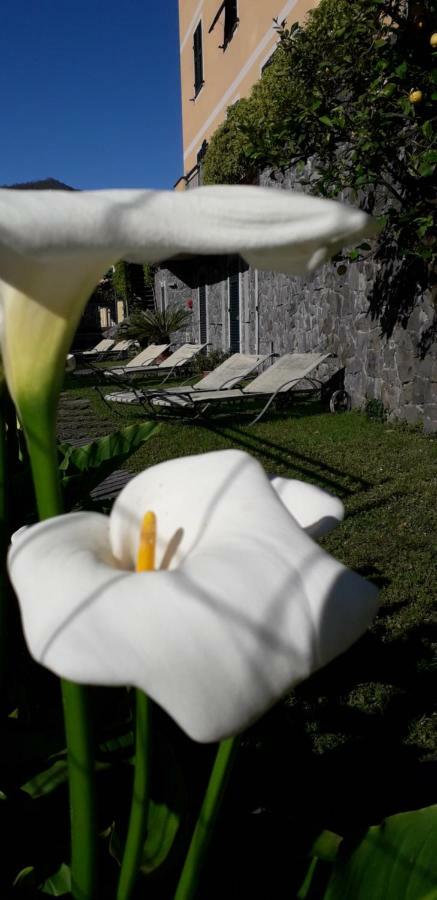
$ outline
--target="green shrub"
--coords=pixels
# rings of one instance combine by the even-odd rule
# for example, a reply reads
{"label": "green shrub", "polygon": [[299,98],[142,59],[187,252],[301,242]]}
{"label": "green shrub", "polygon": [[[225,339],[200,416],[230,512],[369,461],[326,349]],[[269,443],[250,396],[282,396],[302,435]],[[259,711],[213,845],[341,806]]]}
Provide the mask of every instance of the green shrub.
{"label": "green shrub", "polygon": [[180,307],[170,307],[163,311],[134,309],[131,315],[118,327],[118,336],[122,339],[133,339],[138,341],[143,348],[150,343],[170,343],[171,334],[191,324],[191,312]]}

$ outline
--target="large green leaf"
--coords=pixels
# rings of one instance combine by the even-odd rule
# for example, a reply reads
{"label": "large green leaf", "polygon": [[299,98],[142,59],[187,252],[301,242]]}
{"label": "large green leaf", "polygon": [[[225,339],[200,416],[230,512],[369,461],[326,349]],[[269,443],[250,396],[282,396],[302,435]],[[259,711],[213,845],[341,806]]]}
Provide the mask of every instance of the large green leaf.
{"label": "large green leaf", "polygon": [[95,440],[82,447],[74,447],[68,444],[60,444],[58,448],[62,457],[59,467],[63,474],[72,474],[98,468],[103,464],[109,461],[117,461],[128,456],[145,441],[150,438],[159,427],[158,423],[146,421],[142,423],[130,425],[114,433]]}
{"label": "large green leaf", "polygon": [[391,816],[384,820],[381,825],[370,827],[358,843],[351,849],[345,839],[341,844],[324,900],[393,900],[437,900],[437,804],[430,807]]}

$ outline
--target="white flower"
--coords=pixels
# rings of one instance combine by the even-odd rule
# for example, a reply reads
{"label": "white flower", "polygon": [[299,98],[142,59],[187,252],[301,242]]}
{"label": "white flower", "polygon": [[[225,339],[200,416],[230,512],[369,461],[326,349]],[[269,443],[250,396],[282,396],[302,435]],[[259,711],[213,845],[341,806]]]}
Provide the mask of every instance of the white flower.
{"label": "white flower", "polygon": [[[76,682],[103,685],[137,685],[163,707],[191,737],[199,741],[215,741],[239,732],[259,717],[288,690],[349,647],[365,630],[377,609],[376,589],[325,553],[299,525],[299,521],[314,533],[342,517],[342,503],[316,488],[282,479],[270,483],[259,464],[244,452],[228,450],[163,463],[142,473],[130,482],[116,500],[110,518],[88,511],[49,519],[16,536],[9,555],[9,572],[19,600],[27,642],[34,658],[60,676]],[[156,512],[158,527],[157,572],[134,572],[142,517],[147,509]]]}
{"label": "white flower", "polygon": [[61,383],[66,355],[86,301],[103,273],[118,259],[151,263],[161,261],[177,254],[216,254],[239,253],[253,266],[299,274],[311,271],[346,243],[374,230],[374,222],[359,210],[333,202],[286,191],[227,186],[201,188],[183,193],[135,190],[84,192],[0,190],[0,339],[6,375],[11,393],[21,413],[33,411],[37,398],[51,395],[54,404]]}

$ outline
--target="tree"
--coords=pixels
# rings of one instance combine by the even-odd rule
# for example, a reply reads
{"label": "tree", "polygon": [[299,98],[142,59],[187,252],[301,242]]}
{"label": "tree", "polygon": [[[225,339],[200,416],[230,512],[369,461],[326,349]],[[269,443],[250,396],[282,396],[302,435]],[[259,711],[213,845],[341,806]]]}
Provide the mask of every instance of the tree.
{"label": "tree", "polygon": [[[280,42],[271,63],[247,99],[228,110],[227,119],[212,136],[204,160],[204,183],[252,181],[259,170],[269,167],[281,170],[293,166],[304,175],[311,161],[311,178],[303,182],[306,190],[333,198],[344,194],[370,212],[384,213],[386,225],[377,249],[381,262],[403,260],[401,277],[391,295],[382,291],[373,311],[378,315],[387,334],[398,320],[405,323],[417,297],[430,280],[437,256],[436,192],[434,179],[437,162],[435,102],[437,98],[436,37],[437,24],[431,0],[414,4],[399,0],[321,0],[303,27],[296,23],[287,30],[284,23],[277,23]],[[351,258],[362,255],[358,249]]]}
{"label": "tree", "polygon": [[124,300],[129,311],[137,307],[142,308],[150,308],[154,306],[154,267],[147,265],[143,265],[119,261],[115,266],[115,270],[112,276],[112,282],[114,291],[117,299]]}

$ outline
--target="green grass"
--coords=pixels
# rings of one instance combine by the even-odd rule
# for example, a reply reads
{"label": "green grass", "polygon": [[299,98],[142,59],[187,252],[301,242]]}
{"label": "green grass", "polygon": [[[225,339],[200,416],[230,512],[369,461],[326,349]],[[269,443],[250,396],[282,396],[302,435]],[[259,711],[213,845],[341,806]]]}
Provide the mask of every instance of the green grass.
{"label": "green grass", "polygon": [[[381,612],[369,634],[340,658],[299,688],[275,715],[287,720],[287,734],[291,734],[290,753],[282,762],[284,779],[297,760],[304,767],[307,790],[315,778],[325,810],[335,806],[334,825],[341,816],[372,820],[400,809],[436,800],[432,783],[437,765],[436,664],[437,634],[436,599],[436,525],[437,441],[419,430],[372,421],[358,411],[334,416],[313,401],[297,403],[285,414],[272,414],[251,428],[248,413],[217,416],[206,422],[163,421],[157,434],[128,460],[126,467],[135,472],[170,458],[232,447],[246,449],[260,460],[267,472],[310,481],[341,497],[346,507],[345,521],[322,542],[328,551],[344,563],[378,584],[381,590]],[[110,410],[91,388],[74,388],[75,394],[90,396],[95,411],[107,420],[108,431],[144,417],[143,410],[131,406]],[[353,792],[343,789],[352,768]],[[254,739],[257,747],[264,727],[260,722]]]}

